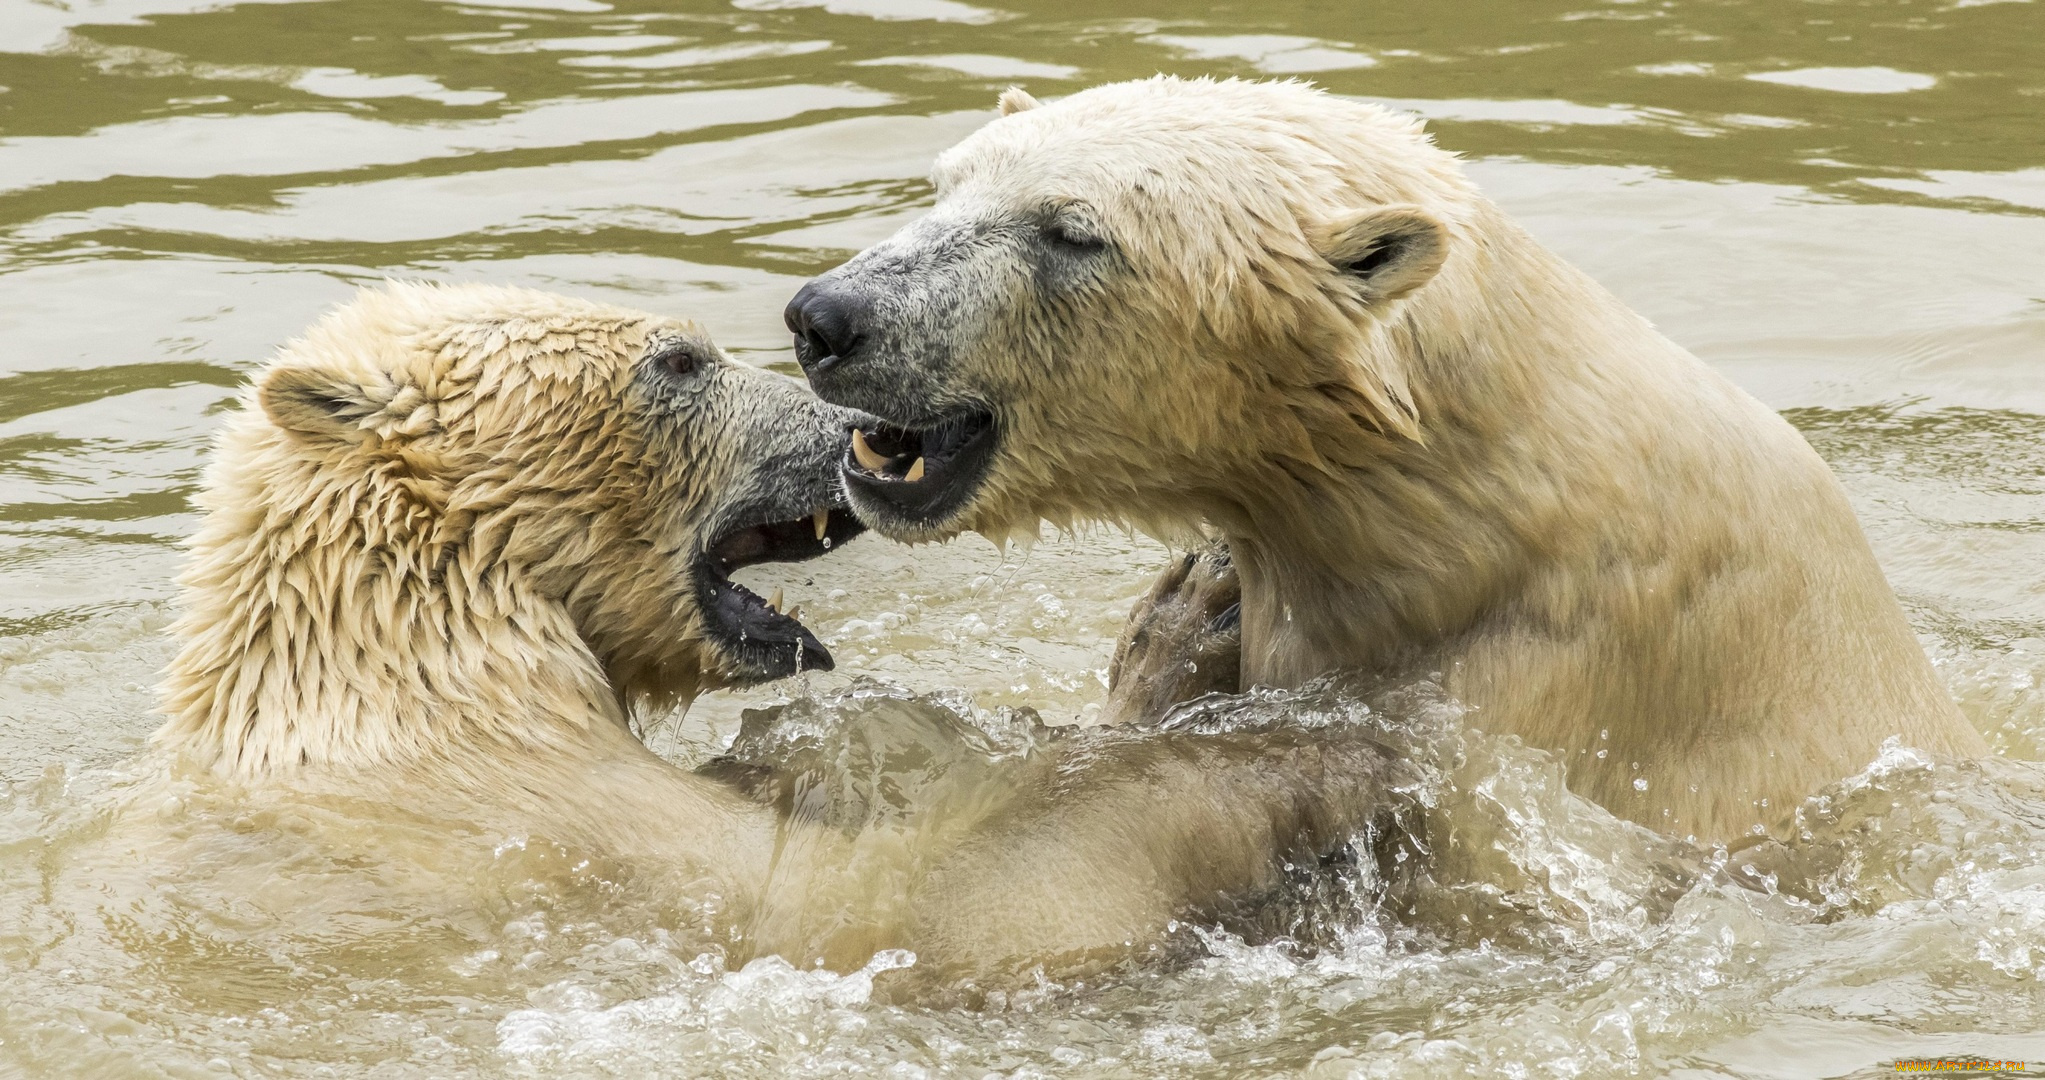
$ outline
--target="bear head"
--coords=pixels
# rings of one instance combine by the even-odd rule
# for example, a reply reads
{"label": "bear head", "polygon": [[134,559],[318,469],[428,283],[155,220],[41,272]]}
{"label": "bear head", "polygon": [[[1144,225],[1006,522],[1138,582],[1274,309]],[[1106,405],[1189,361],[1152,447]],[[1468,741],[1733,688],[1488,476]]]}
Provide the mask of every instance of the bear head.
{"label": "bear head", "polygon": [[223,434],[199,504],[209,512],[192,544],[180,653],[166,683],[173,728],[215,732],[239,756],[243,738],[273,726],[308,746],[286,756],[319,759],[304,732],[321,717],[347,715],[361,731],[413,731],[430,703],[464,703],[486,713],[538,709],[573,714],[643,698],[660,702],[832,665],[828,652],[800,623],[729,579],[739,566],[819,557],[862,529],[844,507],[837,467],[854,415],[818,401],[788,379],[729,360],[695,323],[520,289],[396,284],[368,291],[321,321],[257,374],[247,400]]}
{"label": "bear head", "polygon": [[993,535],[1098,517],[1169,535],[1264,483],[1273,469],[1298,475],[1353,464],[1359,430],[1389,442],[1418,440],[1420,402],[1394,333],[1401,299],[1423,289],[1453,255],[1458,218],[1472,192],[1447,153],[1435,149],[1411,119],[1294,84],[1160,78],[1097,88],[1044,107],[1017,90],[1002,97],[1002,116],[942,155],[932,171],[937,201],[928,214],[805,287],[786,309],[800,362],[820,395],[883,420],[855,434],[845,466],[849,492],[858,513],[896,539],[936,539],[969,529]]}

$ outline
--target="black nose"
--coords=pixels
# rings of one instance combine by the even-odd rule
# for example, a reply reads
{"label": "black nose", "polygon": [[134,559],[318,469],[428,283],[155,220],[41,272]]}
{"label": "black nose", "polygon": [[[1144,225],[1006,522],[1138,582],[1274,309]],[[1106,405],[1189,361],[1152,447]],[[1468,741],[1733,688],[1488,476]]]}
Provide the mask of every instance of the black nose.
{"label": "black nose", "polygon": [[853,356],[863,340],[864,304],[821,281],[814,280],[804,285],[784,310],[784,321],[794,336],[797,361],[808,375],[813,377],[829,370]]}

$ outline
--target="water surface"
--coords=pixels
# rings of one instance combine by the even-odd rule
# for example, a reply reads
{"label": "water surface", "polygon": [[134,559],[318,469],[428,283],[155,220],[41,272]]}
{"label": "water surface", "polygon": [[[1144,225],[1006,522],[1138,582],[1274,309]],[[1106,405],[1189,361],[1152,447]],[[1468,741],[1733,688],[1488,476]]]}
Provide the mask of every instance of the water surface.
{"label": "water surface", "polygon": [[[2045,223],[2045,7],[2025,0],[1717,0],[1185,4],[876,0],[581,0],[253,2],[0,0],[0,776],[13,783],[0,833],[0,1068],[33,1075],[813,1075],[893,1069],[895,1075],[1849,1075],[1901,1057],[1966,1053],[2045,1060],[2045,884],[2037,760],[2045,751]],[[1687,346],[1792,418],[1840,473],[1928,649],[1999,757],[1982,766],[1922,763],[1901,747],[1808,814],[1811,837],[1756,869],[1777,891],[1661,875],[1662,843],[1567,798],[1542,756],[1457,731],[1452,702],[1405,702],[1373,720],[1438,732],[1439,766],[1412,795],[1468,851],[1418,856],[1405,913],[1362,908],[1317,943],[1253,945],[1212,929],[1181,959],[964,1013],[874,1002],[870,979],[759,965],[735,972],[666,935],[662,916],[535,852],[498,858],[504,904],[452,930],[405,922],[329,942],[304,928],[235,925],[203,898],[142,903],[152,878],[67,893],[65,872],[127,790],[121,769],[145,737],[177,554],[206,441],[244,371],[359,283],[390,276],[525,283],[698,318],[741,359],[793,372],[779,310],[798,285],[925,206],[929,158],[982,122],[1010,83],[1046,97],[1155,72],[1293,77],[1421,113],[1496,200]],[[978,540],[910,551],[870,539],[798,575],[752,572],[785,590],[842,660],[838,675],[714,700],[649,725],[658,748],[692,762],[731,737],[742,709],[794,695],[835,717],[854,679],[880,678],[907,695],[941,691],[958,711],[1032,708],[1054,724],[1092,717],[1119,622],[1166,552],[1111,531],[1001,552]],[[261,850],[316,882],[320,855]]]}

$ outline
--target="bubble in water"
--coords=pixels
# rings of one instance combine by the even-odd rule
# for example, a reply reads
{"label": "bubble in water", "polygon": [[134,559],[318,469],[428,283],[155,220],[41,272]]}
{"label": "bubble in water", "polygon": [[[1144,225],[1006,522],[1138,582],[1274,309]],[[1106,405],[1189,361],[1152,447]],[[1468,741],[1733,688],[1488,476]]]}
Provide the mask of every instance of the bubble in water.
{"label": "bubble in water", "polygon": [[1649,786],[1648,781],[1644,778],[1635,778],[1632,785],[1636,791],[1643,792],[1647,791]]}

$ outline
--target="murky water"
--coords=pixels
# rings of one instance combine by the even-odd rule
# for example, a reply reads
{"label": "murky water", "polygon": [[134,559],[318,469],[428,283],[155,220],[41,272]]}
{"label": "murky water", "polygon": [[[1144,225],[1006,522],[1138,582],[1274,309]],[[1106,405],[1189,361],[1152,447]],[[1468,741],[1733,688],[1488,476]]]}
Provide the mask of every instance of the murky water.
{"label": "murky water", "polygon": [[[0,817],[0,1072],[28,1075],[1512,1075],[1840,1076],[1923,1055],[2045,1058],[2045,768],[2045,468],[2045,4],[1956,0],[1220,4],[840,0],[197,3],[190,0],[0,0],[0,776],[13,783]],[[927,160],[987,117],[995,92],[1014,81],[1043,96],[1157,71],[1301,76],[1422,113],[1497,200],[1683,342],[1792,417],[1841,473],[1928,648],[1998,756],[1984,763],[1929,763],[1898,747],[1806,811],[1807,837],[1730,857],[1681,849],[1569,797],[1544,756],[1460,729],[1455,706],[1415,687],[1369,706],[1329,694],[1234,703],[1206,723],[1347,714],[1412,750],[1401,809],[1433,839],[1300,886],[1293,945],[1189,926],[1164,957],[1086,986],[1047,986],[966,1011],[887,1003],[883,967],[841,976],[760,961],[735,972],[677,930],[673,907],[571,852],[482,845],[469,863],[406,864],[404,835],[437,825],[317,804],[254,812],[151,777],[132,758],[146,732],[173,570],[205,441],[242,370],[361,281],[396,275],[532,284],[700,318],[740,357],[792,371],[778,311],[800,283],[923,206]],[[876,709],[925,742],[920,755],[843,754],[826,774],[846,791],[909,790],[940,767],[996,768],[1021,706],[1057,724],[1091,717],[1119,621],[1165,552],[1112,532],[1001,553],[978,541],[911,550],[870,539],[792,576],[763,567],[841,657],[837,676],[704,702],[649,731],[663,753],[696,762],[737,733],[742,709],[797,696],[789,721],[870,742]],[[117,821],[166,822],[171,849],[123,857]],[[446,912],[421,899],[457,879],[490,903]]]}

